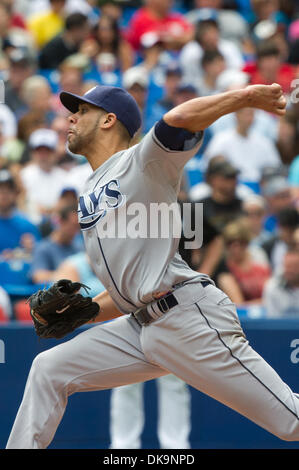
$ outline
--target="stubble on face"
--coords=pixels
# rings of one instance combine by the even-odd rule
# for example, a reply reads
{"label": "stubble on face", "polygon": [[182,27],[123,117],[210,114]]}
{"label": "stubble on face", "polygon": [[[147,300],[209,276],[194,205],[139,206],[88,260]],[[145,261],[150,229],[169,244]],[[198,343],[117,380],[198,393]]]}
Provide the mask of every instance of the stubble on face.
{"label": "stubble on face", "polygon": [[72,153],[80,155],[86,155],[88,149],[92,147],[97,134],[100,120],[102,116],[103,112],[99,112],[93,124],[87,127],[91,127],[87,130],[85,125],[79,126],[76,129],[76,126],[72,126],[72,132],[68,138],[67,143],[67,147]]}

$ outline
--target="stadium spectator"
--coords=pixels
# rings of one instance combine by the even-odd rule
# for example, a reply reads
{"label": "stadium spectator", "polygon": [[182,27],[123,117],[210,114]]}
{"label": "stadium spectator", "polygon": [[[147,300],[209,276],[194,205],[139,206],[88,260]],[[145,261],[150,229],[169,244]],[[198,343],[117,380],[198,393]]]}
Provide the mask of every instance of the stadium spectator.
{"label": "stadium spectator", "polygon": [[136,101],[142,114],[144,113],[147,99],[149,80],[147,70],[141,65],[137,65],[139,66],[132,67],[126,71],[123,75],[122,85],[133,97]]}
{"label": "stadium spectator", "polygon": [[236,119],[236,126],[226,131],[217,133],[211,140],[204,155],[205,166],[213,156],[220,154],[224,155],[228,160],[240,170],[240,180],[244,182],[249,182],[258,183],[261,177],[263,168],[268,166],[277,167],[281,164],[279,153],[271,140],[255,132],[249,132],[253,123],[255,110],[252,108],[245,108],[235,113]]}
{"label": "stadium spectator", "polygon": [[95,28],[94,37],[96,44],[96,49],[97,55],[105,53],[111,53],[115,58],[116,68],[121,70],[123,72],[134,65],[135,59],[135,54],[130,44],[122,34],[117,20],[107,15],[101,15]]}
{"label": "stadium spectator", "polygon": [[51,216],[43,219],[39,226],[39,230],[41,234],[42,238],[48,237],[53,231],[56,227],[56,222],[55,215],[65,208],[67,207],[74,206],[78,204],[78,194],[76,190],[73,186],[67,184],[66,180],[65,185],[60,194],[54,209],[52,211]]}
{"label": "stadium spectator", "polygon": [[248,62],[243,68],[244,71],[250,75],[250,84],[264,84],[279,83],[283,89],[284,93],[289,94],[291,91],[291,83],[296,77],[295,70],[292,65],[282,62],[279,48],[272,41],[263,41],[257,45],[256,54],[256,62]]}
{"label": "stadium spectator", "polygon": [[217,278],[219,287],[227,291],[225,276],[229,273],[234,277],[240,292],[235,291],[233,295],[237,298],[236,303],[240,305],[261,304],[263,290],[265,283],[271,276],[271,270],[262,250],[256,247],[250,247],[251,235],[246,221],[242,217],[228,224],[224,229],[223,234],[225,246],[225,258],[220,264],[217,269]]}
{"label": "stadium spectator", "polygon": [[195,98],[198,97],[198,92],[196,88],[196,87],[191,84],[185,83],[183,82],[176,88],[173,99],[174,101],[174,106],[178,106],[178,105]]}
{"label": "stadium spectator", "polygon": [[[28,144],[29,137],[32,132],[40,128],[44,128],[47,124],[45,118],[41,112],[37,111],[30,111],[20,118],[17,124],[17,132],[15,138],[11,139],[7,139],[2,146],[1,151],[1,156],[5,161],[7,165],[15,164],[22,165],[28,162],[30,158],[30,153],[29,149]],[[0,106],[0,116],[1,114],[1,104]]]}
{"label": "stadium spectator", "polygon": [[5,103],[15,114],[18,120],[23,115],[26,109],[26,105],[22,96],[21,93],[22,86],[25,80],[33,75],[36,69],[36,64],[30,53],[21,49],[15,49],[8,54],[8,78],[5,82]]}
{"label": "stadium spectator", "polygon": [[42,69],[55,69],[69,56],[78,52],[85,39],[87,38],[90,31],[90,26],[87,17],[80,13],[74,13],[66,17],[64,30],[48,42],[46,44],[42,49],[39,56],[39,67]]}
{"label": "stadium spectator", "polygon": [[95,21],[98,17],[100,13],[99,8],[99,4],[101,3],[97,0],[67,0],[67,2],[65,8],[66,13],[69,14],[79,12],[89,17]]}
{"label": "stadium spectator", "polygon": [[260,246],[272,237],[272,233],[264,229],[264,221],[266,214],[266,209],[267,207],[265,199],[261,196],[256,194],[254,194],[246,198],[243,202],[242,209],[243,209],[244,217],[247,222],[251,236],[251,245],[255,245]]}
{"label": "stadium spectator", "polygon": [[16,11],[16,2],[13,0],[1,0],[1,5],[4,5],[8,10],[10,14],[10,28],[17,28],[26,29],[26,24],[23,16],[20,12]]}
{"label": "stadium spectator", "polygon": [[67,0],[49,0],[50,6],[49,10],[45,12],[37,13],[29,17],[27,21],[27,27],[33,36],[36,45],[38,49],[40,49],[55,36],[63,30],[65,22],[64,15],[64,8]]}
{"label": "stadium spectator", "polygon": [[40,234],[38,228],[29,219],[26,214],[19,210],[18,205],[19,188],[15,179],[10,171],[6,169],[2,169],[0,172],[0,254],[10,258],[14,249],[22,250],[31,252],[32,247],[36,241],[40,240]]}
{"label": "stadium spectator", "polygon": [[220,33],[221,38],[235,42],[241,51],[244,43],[248,38],[249,34],[249,29],[248,24],[241,14],[235,9],[229,8],[230,4],[224,8],[226,2],[222,0],[194,0],[193,9],[186,13],[186,17],[192,24],[196,24],[204,15],[211,15],[211,9],[219,25]]}
{"label": "stadium spectator", "polygon": [[278,214],[285,209],[287,210],[293,206],[294,204],[291,188],[286,177],[282,173],[282,169],[278,168],[277,169],[281,174],[277,173],[272,176],[270,174],[267,178],[266,170],[260,181],[261,193],[265,199],[267,204],[267,212],[264,224],[265,229],[273,233],[276,231],[277,227]]}
{"label": "stadium spectator", "polygon": [[180,61],[186,81],[193,83],[193,81],[202,79],[203,71],[201,66],[201,62],[204,52],[217,49],[224,57],[226,68],[231,69],[240,70],[244,63],[242,55],[238,47],[232,42],[221,38],[220,35],[219,26],[215,16],[212,12],[210,17],[203,17],[197,24],[194,40],[188,42],[183,48],[180,55]]}
{"label": "stadium spectator", "polygon": [[68,187],[73,188],[76,190],[77,194],[79,194],[84,190],[84,186],[87,179],[91,174],[92,173],[92,169],[90,165],[86,160],[85,162],[81,163],[80,163],[69,170],[66,174],[64,187]]}
{"label": "stadium spectator", "polygon": [[51,88],[47,79],[40,75],[33,75],[25,80],[22,85],[21,91],[21,95],[26,106],[26,112],[34,111],[41,112],[47,122],[49,126],[54,118],[55,114],[52,108],[51,99]]}
{"label": "stadium spectator", "polygon": [[278,0],[252,0],[251,3],[252,8],[251,27],[252,28],[258,23],[262,21],[270,20],[274,21],[278,23],[283,23],[286,21],[286,17],[282,13],[280,10],[280,3],[283,3]]}
{"label": "stadium spectator", "polygon": [[40,223],[43,217],[49,215],[54,207],[62,190],[65,185],[65,171],[56,166],[57,156],[56,152],[58,141],[57,133],[50,129],[38,129],[31,134],[29,141],[29,145],[31,152],[31,159],[27,165],[21,169],[20,174],[21,180],[26,192],[26,201],[27,211],[30,216],[36,223]]}
{"label": "stadium spectator", "polygon": [[94,272],[87,254],[85,251],[81,251],[73,255],[67,257],[58,267],[56,271],[53,275],[53,279],[57,280],[64,279],[69,279],[75,282],[79,282],[89,287],[90,289],[87,294],[83,288],[82,291],[82,295],[87,295],[91,297],[95,297],[97,295],[101,292],[105,290],[104,286],[102,284],[96,276]]}
{"label": "stadium spectator", "polygon": [[206,96],[220,92],[217,88],[217,79],[220,75],[226,68],[224,58],[222,54],[217,50],[205,51],[201,60],[201,65],[203,72],[202,77],[196,82],[196,86],[199,90],[200,95]]}
{"label": "stadium spectator", "polygon": [[182,14],[171,11],[173,4],[172,0],[146,0],[145,5],[136,11],[129,24],[126,33],[126,37],[135,50],[141,52],[143,48],[151,47],[159,43],[162,49],[169,50],[179,50],[193,37],[193,27],[185,18]]}
{"label": "stadium spectator", "polygon": [[298,148],[297,141],[297,131],[298,121],[297,117],[293,108],[289,108],[283,117],[279,120],[277,140],[276,144],[281,157],[282,163],[289,165],[297,155]]}
{"label": "stadium spectator", "polygon": [[222,158],[218,158],[214,157],[210,162],[205,175],[207,183],[211,186],[211,194],[208,196],[198,201],[204,205],[204,216],[212,226],[221,233],[226,225],[228,223],[242,214],[242,201],[237,197],[236,193],[238,169]]}
{"label": "stadium spectator", "polygon": [[55,272],[58,267],[67,257],[75,254],[81,251],[83,247],[81,238],[78,239],[76,236],[79,232],[79,227],[77,213],[77,205],[63,207],[63,208],[56,212],[55,223],[56,226],[49,236],[41,240],[36,246],[33,255],[32,266],[31,264],[30,275],[34,283],[49,283],[55,279]]}
{"label": "stadium spectator", "polygon": [[2,3],[0,3],[0,30],[1,48],[2,50],[5,43],[7,39],[9,31],[11,24],[11,16],[8,8]]}
{"label": "stadium spectator", "polygon": [[282,272],[274,276],[268,280],[264,288],[263,297],[263,302],[265,309],[267,318],[282,318],[288,316],[294,317],[299,315],[299,252],[297,248],[286,252],[283,257]]}
{"label": "stadium spectator", "polygon": [[64,170],[68,171],[72,168],[77,165],[77,161],[74,156],[73,156],[66,150],[66,146],[67,136],[69,125],[68,119],[63,115],[57,115],[52,122],[51,129],[56,133],[58,138],[58,142],[56,148],[57,160],[57,164]]}
{"label": "stadium spectator", "polygon": [[274,275],[280,274],[282,269],[284,256],[288,249],[293,247],[295,231],[299,226],[299,213],[295,208],[289,207],[280,211],[277,216],[277,231],[269,240],[262,244],[262,247],[267,255]]}
{"label": "stadium spectator", "polygon": [[178,87],[182,79],[182,71],[176,62],[170,62],[166,67],[164,72],[164,76],[162,88],[162,97],[159,99],[153,102],[147,117],[147,121],[145,127],[146,132],[150,130],[150,129],[158,120],[162,118],[163,114],[165,113],[174,107],[174,98]]}
{"label": "stadium spectator", "polygon": [[2,53],[7,53],[17,47],[26,47],[24,46],[32,47],[33,43],[31,36],[26,29],[23,17],[18,13],[14,11],[14,4],[13,0],[1,0],[0,7],[0,58],[2,59]]}
{"label": "stadium spectator", "polygon": [[[179,202],[181,209],[183,228],[178,250],[183,260],[195,270],[205,273],[212,276],[215,268],[219,262],[223,251],[223,240],[221,234],[209,221],[204,215],[202,205],[190,201],[181,190],[179,197]],[[191,242],[194,236],[194,232],[201,230],[202,231],[198,235],[202,235],[201,246],[198,248],[189,248],[186,244]],[[190,215],[188,215],[188,223],[186,220],[186,215],[184,211],[184,204],[188,203],[188,211],[190,211]],[[184,228],[187,223],[187,230]]]}
{"label": "stadium spectator", "polygon": [[[116,0],[101,0],[97,3],[100,5],[100,14],[103,15],[108,16],[112,18],[118,22],[120,24],[122,23],[123,19],[123,9],[121,3]],[[94,0],[92,1],[96,1],[98,0]]]}
{"label": "stadium spectator", "polygon": [[85,83],[83,77],[85,68],[89,61],[86,57],[81,54],[75,54],[68,57],[60,64],[59,69],[59,76],[57,82],[57,92],[53,93],[50,99],[50,105],[56,114],[62,115],[66,117],[68,114],[65,109],[62,105],[59,98],[59,93],[63,90],[72,93],[80,95],[84,94],[84,85]]}
{"label": "stadium spectator", "polygon": [[[253,123],[248,132],[256,132],[270,139],[274,142],[277,140],[278,132],[278,125],[279,119],[275,116],[262,110],[255,109]],[[217,79],[216,86],[220,93],[236,89],[245,88],[249,82],[249,75],[244,72],[230,69],[227,69],[221,73]],[[210,128],[213,134],[233,128],[236,126],[236,113],[231,113],[223,116],[212,124]]]}
{"label": "stadium spectator", "polygon": [[[190,189],[188,195],[191,201],[197,201],[208,197],[211,195],[212,189],[206,178],[206,173],[205,179],[199,183],[193,185]],[[237,180],[236,193],[237,198],[243,201],[250,197],[254,194],[254,191],[246,185],[241,183]],[[222,155],[219,155],[212,158],[211,159],[208,166],[212,165],[217,161],[222,161],[224,162],[228,160]]]}

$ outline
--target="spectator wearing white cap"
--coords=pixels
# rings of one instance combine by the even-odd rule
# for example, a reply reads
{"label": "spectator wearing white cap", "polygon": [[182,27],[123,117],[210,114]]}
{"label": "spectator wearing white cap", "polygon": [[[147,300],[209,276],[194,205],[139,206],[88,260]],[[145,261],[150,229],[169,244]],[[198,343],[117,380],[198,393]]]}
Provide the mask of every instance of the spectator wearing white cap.
{"label": "spectator wearing white cap", "polygon": [[27,210],[32,219],[36,222],[41,222],[42,216],[49,214],[54,207],[62,190],[65,185],[65,180],[66,172],[56,166],[57,156],[56,150],[58,143],[58,137],[56,132],[50,129],[38,129],[32,133],[29,139],[29,145],[31,153],[31,160],[28,165],[21,170],[20,174],[22,182],[26,192]]}
{"label": "spectator wearing white cap", "polygon": [[[148,73],[145,67],[140,65],[129,68],[123,75],[122,84],[125,89],[131,94],[136,101],[143,117],[143,126],[138,133],[137,139],[139,139],[141,134],[144,132],[146,113],[146,109],[148,94],[149,78]],[[134,142],[136,138],[135,136]]]}

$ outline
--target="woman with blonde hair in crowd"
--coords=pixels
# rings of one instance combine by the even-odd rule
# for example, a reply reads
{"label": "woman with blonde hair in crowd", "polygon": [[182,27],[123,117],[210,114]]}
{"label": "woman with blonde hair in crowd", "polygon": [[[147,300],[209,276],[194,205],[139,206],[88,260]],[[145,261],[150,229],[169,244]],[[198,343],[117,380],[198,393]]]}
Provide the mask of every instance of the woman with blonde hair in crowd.
{"label": "woman with blonde hair in crowd", "polygon": [[224,259],[218,268],[217,283],[222,290],[226,291],[225,273],[230,273],[236,282],[235,291],[235,298],[231,299],[237,304],[241,305],[260,304],[261,302],[264,285],[271,275],[271,270],[264,253],[262,249],[255,246],[251,248],[250,243],[252,236],[250,233],[248,222],[243,218],[239,218],[226,226],[223,232],[225,251]]}

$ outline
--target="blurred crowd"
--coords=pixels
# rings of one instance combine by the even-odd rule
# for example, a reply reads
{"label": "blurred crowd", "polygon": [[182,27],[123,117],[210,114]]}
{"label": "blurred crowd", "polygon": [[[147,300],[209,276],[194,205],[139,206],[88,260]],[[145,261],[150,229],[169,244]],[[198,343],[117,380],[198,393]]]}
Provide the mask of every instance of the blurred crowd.
{"label": "blurred crowd", "polygon": [[59,101],[59,91],[64,90],[81,95],[97,84],[121,86],[135,97],[143,116],[143,127],[134,139],[133,145],[171,108],[190,99],[245,87],[250,84],[280,83],[287,98],[287,112],[282,118],[249,107],[223,117],[205,130],[202,148],[186,165],[179,200],[180,204],[191,203],[194,222],[203,202],[203,243],[200,249],[186,250],[184,233],[180,244],[181,256],[196,270],[209,274],[237,305],[240,313],[270,317],[294,316],[299,314],[299,0],[100,0],[0,0],[0,321],[30,320],[26,298],[38,289],[60,278],[78,279],[91,287],[91,296],[105,289],[95,276],[84,249],[77,218],[77,198],[92,170],[83,155],[73,155],[66,147],[68,114]]}

